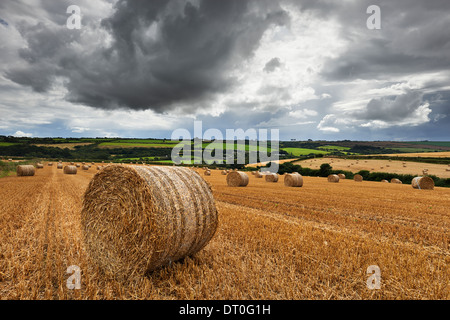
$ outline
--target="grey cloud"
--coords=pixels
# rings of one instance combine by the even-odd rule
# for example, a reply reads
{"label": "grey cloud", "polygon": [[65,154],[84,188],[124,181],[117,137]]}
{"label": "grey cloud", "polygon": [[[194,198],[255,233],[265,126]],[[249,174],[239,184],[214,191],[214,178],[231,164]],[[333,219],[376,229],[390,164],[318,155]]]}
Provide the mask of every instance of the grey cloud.
{"label": "grey cloud", "polygon": [[279,68],[281,66],[281,62],[279,58],[275,57],[266,63],[264,68],[263,70],[268,73],[275,71],[275,69]]}
{"label": "grey cloud", "polygon": [[[193,112],[197,101],[205,100],[212,95],[225,91],[236,83],[227,72],[252,55],[266,29],[272,25],[288,24],[289,16],[280,7],[269,2],[259,7],[260,2],[232,0],[201,0],[196,4],[160,0],[151,2],[124,0],[116,2],[114,14],[102,21],[101,27],[112,36],[112,45],[108,48],[97,47],[89,56],[70,51],[71,44],[82,41],[80,33],[70,33],[65,28],[55,29],[41,25],[34,26],[26,25],[20,29],[29,46],[20,51],[20,57],[28,63],[24,68],[8,70],[7,77],[20,84],[27,85],[38,91],[44,91],[49,88],[51,80],[56,76],[67,78],[66,85],[68,90],[67,101],[106,109],[123,107],[136,110],[151,109],[157,112],[164,112],[182,105],[187,106],[184,112]],[[43,79],[32,79],[38,63]],[[156,30],[153,37],[148,36],[152,27]]]}

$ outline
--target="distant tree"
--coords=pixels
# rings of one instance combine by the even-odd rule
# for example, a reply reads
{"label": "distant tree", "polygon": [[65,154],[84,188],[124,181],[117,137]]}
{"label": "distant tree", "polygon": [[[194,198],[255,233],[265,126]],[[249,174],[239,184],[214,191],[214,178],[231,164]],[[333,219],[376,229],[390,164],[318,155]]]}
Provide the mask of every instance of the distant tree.
{"label": "distant tree", "polygon": [[327,163],[322,163],[320,167],[319,174],[321,177],[325,177],[329,176],[332,172],[332,167],[331,165]]}

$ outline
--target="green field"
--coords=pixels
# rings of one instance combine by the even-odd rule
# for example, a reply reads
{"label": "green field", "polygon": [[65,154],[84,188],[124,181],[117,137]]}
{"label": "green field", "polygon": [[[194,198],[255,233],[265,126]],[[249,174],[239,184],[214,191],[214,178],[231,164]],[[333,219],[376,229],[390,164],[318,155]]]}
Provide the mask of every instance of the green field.
{"label": "green field", "polygon": [[[233,149],[234,150],[256,151],[263,152],[271,152],[271,148],[260,147],[259,145],[255,146],[251,146],[248,144],[239,144],[235,143]],[[209,143],[202,142],[202,147],[207,150],[217,149],[218,148],[222,148],[223,151],[227,150],[227,146],[226,142],[215,142]]]}
{"label": "green field", "polygon": [[293,155],[294,156],[300,156],[312,154],[326,154],[330,153],[326,151],[312,149],[298,148],[283,148],[281,149]]}
{"label": "green field", "polygon": [[327,145],[325,146],[321,146],[317,148],[319,149],[331,151],[346,151],[351,149],[350,147],[336,146],[331,145]]}
{"label": "green field", "polygon": [[0,147],[4,147],[18,144],[16,143],[2,142],[0,142]]}
{"label": "green field", "polygon": [[405,142],[409,144],[424,145],[436,146],[445,147],[450,147],[450,141],[416,141],[412,142]]}
{"label": "green field", "polygon": [[400,148],[392,148],[392,150],[395,150],[400,152],[409,153],[416,153],[425,152],[429,152],[438,151],[434,149],[416,148],[410,148],[402,147]]}

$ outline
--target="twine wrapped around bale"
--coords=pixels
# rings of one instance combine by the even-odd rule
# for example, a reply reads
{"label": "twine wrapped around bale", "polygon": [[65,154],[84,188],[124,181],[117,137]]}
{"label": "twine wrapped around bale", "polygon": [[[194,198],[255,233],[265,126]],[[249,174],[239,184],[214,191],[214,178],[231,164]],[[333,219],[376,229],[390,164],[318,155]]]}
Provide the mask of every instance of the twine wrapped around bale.
{"label": "twine wrapped around bale", "polygon": [[85,193],[81,218],[83,237],[90,260],[96,264],[108,275],[124,280],[131,277],[140,276],[188,256],[192,255],[204,248],[214,235],[218,225],[218,215],[210,185],[199,174],[182,167],[153,167],[111,165],[98,172],[91,181]]}
{"label": "twine wrapped around bale", "polygon": [[339,176],[335,174],[331,174],[333,175],[329,175],[328,178],[328,182],[338,183],[339,181]]}
{"label": "twine wrapped around bale", "polygon": [[420,176],[418,177],[413,178],[412,183],[412,187],[416,189],[418,189],[433,190],[435,185],[435,184],[433,179],[427,176],[421,177]]}
{"label": "twine wrapped around bale", "polygon": [[267,182],[271,182],[275,183],[278,182],[278,174],[274,173],[270,173],[265,175],[265,181]]}
{"label": "twine wrapped around bale", "polygon": [[392,178],[391,181],[391,183],[398,184],[402,184],[402,181],[396,178]]}
{"label": "twine wrapped around bale", "polygon": [[286,174],[284,177],[284,185],[288,187],[302,187],[303,185],[303,178],[300,174],[296,173],[292,173],[290,174]]}
{"label": "twine wrapped around bale", "polygon": [[338,177],[341,179],[345,179],[346,178],[345,174],[340,173],[339,175],[338,173]]}
{"label": "twine wrapped around bale", "polygon": [[354,181],[358,182],[362,182],[363,181],[363,177],[361,175],[357,174],[355,175],[354,176]]}
{"label": "twine wrapped around bale", "polygon": [[231,187],[243,187],[247,186],[249,182],[249,178],[247,174],[243,172],[239,171],[233,171],[228,174],[226,179],[227,181],[227,185]]}
{"label": "twine wrapped around bale", "polygon": [[34,176],[35,174],[35,167],[32,165],[18,165],[16,169],[17,176]]}
{"label": "twine wrapped around bale", "polygon": [[77,174],[77,168],[76,166],[68,165],[64,167],[64,174]]}
{"label": "twine wrapped around bale", "polygon": [[82,170],[89,170],[89,166],[87,165],[83,165],[82,168]]}
{"label": "twine wrapped around bale", "polygon": [[63,169],[63,164],[62,163],[58,163],[57,165],[57,169]]}

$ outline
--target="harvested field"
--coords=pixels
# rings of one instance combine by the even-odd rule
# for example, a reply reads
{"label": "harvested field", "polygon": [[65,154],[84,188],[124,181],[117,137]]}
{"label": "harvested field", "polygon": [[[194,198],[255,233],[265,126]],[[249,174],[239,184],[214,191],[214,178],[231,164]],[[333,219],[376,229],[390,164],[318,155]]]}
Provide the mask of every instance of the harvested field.
{"label": "harvested field", "polygon": [[[332,166],[333,170],[343,170],[355,173],[361,170],[368,170],[372,172],[382,172],[402,174],[421,175],[424,168],[428,168],[428,174],[437,176],[443,178],[450,178],[450,171],[445,170],[449,167],[444,164],[437,164],[414,162],[406,162],[404,167],[404,162],[393,159],[390,163],[389,160],[375,160],[369,159],[356,163],[355,160],[349,159],[322,158],[320,159],[312,159],[294,162],[306,168],[319,169],[322,163],[328,163]],[[383,167],[383,169],[379,168]]]}
{"label": "harvested field", "polygon": [[[303,188],[288,188],[282,183],[269,183],[250,175],[250,184],[245,188],[230,188],[220,171],[211,169],[211,176],[200,175],[211,184],[219,216],[219,226],[216,234],[205,248],[196,254],[137,280],[121,283],[107,277],[89,261],[82,237],[81,212],[84,193],[96,170],[81,171],[76,175],[65,175],[54,167],[45,166],[32,177],[8,177],[0,179],[0,294],[3,299],[450,299],[450,212],[450,189],[436,187],[432,190],[419,190],[407,185],[363,181],[357,184],[352,180],[341,180],[338,184],[328,183],[326,178],[304,177]],[[77,265],[82,271],[80,291],[66,289],[67,267]],[[367,276],[366,271],[369,265],[378,265],[381,271],[381,290],[369,290],[366,286]]]}

